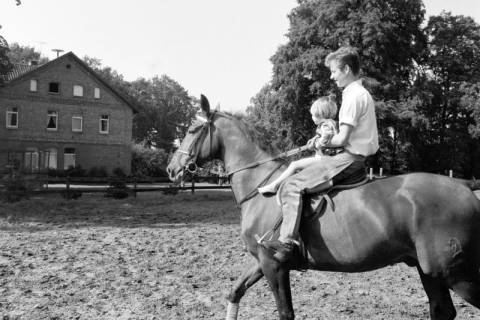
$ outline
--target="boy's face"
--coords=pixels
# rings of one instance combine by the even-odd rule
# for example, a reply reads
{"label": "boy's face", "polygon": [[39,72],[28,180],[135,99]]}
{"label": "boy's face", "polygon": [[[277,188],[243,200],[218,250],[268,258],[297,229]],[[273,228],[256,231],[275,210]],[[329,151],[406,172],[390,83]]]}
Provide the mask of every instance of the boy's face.
{"label": "boy's face", "polygon": [[334,80],[338,87],[342,88],[346,86],[351,82],[352,82],[350,68],[346,65],[342,70],[339,66],[339,62],[335,60],[330,63],[329,68],[331,72],[331,74],[330,79]]}

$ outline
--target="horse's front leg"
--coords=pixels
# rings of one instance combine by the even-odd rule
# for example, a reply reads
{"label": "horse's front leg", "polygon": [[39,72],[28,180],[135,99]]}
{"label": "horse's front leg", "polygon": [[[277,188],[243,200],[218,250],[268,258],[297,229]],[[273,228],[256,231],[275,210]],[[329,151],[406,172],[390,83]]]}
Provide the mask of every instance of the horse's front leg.
{"label": "horse's front leg", "polygon": [[257,281],[263,277],[263,273],[258,262],[255,259],[243,273],[237,281],[234,286],[230,292],[227,296],[228,303],[227,308],[227,313],[226,320],[237,320],[240,299],[241,300],[248,288],[255,284]]}
{"label": "horse's front leg", "polygon": [[263,248],[259,250],[259,257],[260,265],[274,295],[280,320],[294,320],[294,315],[291,292],[290,281],[290,269],[274,260]]}

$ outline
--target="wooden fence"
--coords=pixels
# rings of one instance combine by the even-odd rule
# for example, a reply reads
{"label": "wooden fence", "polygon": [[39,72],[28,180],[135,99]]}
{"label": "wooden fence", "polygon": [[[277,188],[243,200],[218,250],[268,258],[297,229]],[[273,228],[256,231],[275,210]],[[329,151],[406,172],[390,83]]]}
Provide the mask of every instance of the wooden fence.
{"label": "wooden fence", "polygon": [[[204,177],[200,176],[194,176],[188,181],[177,185],[173,185],[168,178],[94,178],[66,177],[62,178],[52,177],[27,177],[23,180],[27,186],[29,194],[50,194],[57,193],[61,194],[67,199],[75,198],[79,196],[83,193],[106,193],[114,187],[112,185],[119,182],[124,185],[123,190],[136,197],[138,192],[152,192],[159,191],[168,194],[174,194],[180,191],[189,191],[193,193],[197,190],[231,189],[226,178],[213,176]],[[3,187],[0,184],[0,193]]]}

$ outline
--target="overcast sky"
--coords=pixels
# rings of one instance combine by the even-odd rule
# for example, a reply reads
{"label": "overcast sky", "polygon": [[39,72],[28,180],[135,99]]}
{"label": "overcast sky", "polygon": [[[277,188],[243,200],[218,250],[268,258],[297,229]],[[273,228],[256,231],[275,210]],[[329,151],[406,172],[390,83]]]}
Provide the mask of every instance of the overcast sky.
{"label": "overcast sky", "polygon": [[[33,46],[51,59],[57,56],[51,50],[57,48],[73,52],[81,58],[86,55],[101,59],[103,65],[112,67],[130,81],[142,77],[147,78],[165,74],[178,82],[192,95],[199,96],[202,92],[208,97],[212,106],[220,105],[222,110],[243,111],[255,94],[271,79],[272,66],[269,59],[276,51],[279,45],[285,43],[289,24],[287,15],[297,4],[296,0],[103,0],[22,0],[22,6],[16,6],[14,0],[0,0],[0,32],[8,41]],[[443,10],[471,16],[480,24],[480,0],[424,0],[427,15],[438,14]]]}

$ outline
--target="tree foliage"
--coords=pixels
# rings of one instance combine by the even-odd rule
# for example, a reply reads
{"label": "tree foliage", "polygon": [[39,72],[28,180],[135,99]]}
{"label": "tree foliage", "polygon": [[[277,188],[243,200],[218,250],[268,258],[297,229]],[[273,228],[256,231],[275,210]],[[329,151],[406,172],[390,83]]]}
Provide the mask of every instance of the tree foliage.
{"label": "tree foliage", "polygon": [[190,124],[195,115],[197,109],[195,107],[197,102],[195,98],[190,96],[186,90],[178,83],[174,80],[165,75],[160,77],[156,76],[151,79],[140,78],[131,82],[126,81],[123,76],[110,67],[103,67],[99,59],[89,57],[85,57],[84,60],[88,65],[98,72],[100,76],[110,83],[122,94],[136,106],[139,112],[135,116],[133,124],[133,138],[135,142],[144,144],[147,147],[161,148],[168,152],[172,151],[175,145],[175,141],[184,137],[187,128]]}
{"label": "tree foliage", "polygon": [[[10,61],[8,56],[9,48],[7,41],[0,35],[0,85],[4,83],[4,76],[8,74],[12,68],[12,65]],[[1,25],[0,28],[1,30]]]}
{"label": "tree foliage", "polygon": [[7,55],[11,63],[18,64],[27,64],[36,63],[42,65],[50,60],[46,57],[42,56],[40,52],[33,47],[27,46],[23,46],[15,42],[10,45],[10,49]]}
{"label": "tree foliage", "polygon": [[313,125],[308,111],[311,104],[317,97],[334,92],[340,97],[340,93],[330,78],[330,73],[324,65],[324,59],[327,54],[343,45],[350,45],[358,48],[362,61],[364,75],[378,100],[395,99],[404,94],[409,82],[414,61],[419,59],[418,52],[425,42],[420,26],[425,14],[420,0],[386,1],[313,0],[311,1],[299,1],[299,6],[290,13],[290,30],[287,36],[289,40],[287,44],[281,46],[272,58],[273,68],[272,86],[282,101],[281,109],[278,115],[291,128],[289,134],[295,144],[304,143],[308,136],[307,132],[312,132]]}
{"label": "tree foliage", "polygon": [[426,36],[428,40],[422,63],[417,70],[416,79],[411,88],[411,96],[417,98],[420,102],[411,114],[412,133],[409,138],[415,147],[414,151],[421,160],[421,169],[437,172],[444,172],[448,168],[458,171],[462,171],[467,175],[471,175],[474,169],[471,163],[470,155],[475,151],[475,144],[476,110],[474,106],[478,105],[473,94],[476,86],[480,81],[480,26],[469,17],[455,16],[445,12],[437,16],[431,16],[424,30]]}
{"label": "tree foliage", "polygon": [[331,74],[322,63],[327,54],[344,45],[358,47],[361,58],[364,84],[373,94],[376,104],[381,149],[376,158],[377,163],[393,173],[416,170],[442,172],[452,169],[460,175],[480,174],[480,154],[478,140],[480,129],[479,93],[480,33],[478,24],[469,17],[455,16],[444,12],[437,16],[433,16],[425,23],[424,18],[425,10],[421,0],[354,1],[348,0],[298,0],[298,6],[289,14],[290,24],[287,43],[279,48],[271,59],[273,64],[273,76],[271,82],[252,99],[248,113],[255,123],[266,131],[265,138],[277,143],[274,127],[286,130],[285,139],[296,145],[303,144],[313,132],[313,123],[310,118],[309,107],[316,98],[333,92],[340,98],[340,92],[329,78]]}
{"label": "tree foliage", "polygon": [[149,80],[142,78],[135,81],[131,84],[134,97],[135,97],[141,106],[141,111],[136,117],[134,123],[134,137],[137,142],[143,141],[146,145],[164,149],[169,153],[174,147],[174,143],[177,139],[181,139],[185,136],[186,130],[194,117],[197,110],[196,105],[196,99],[190,96],[186,90],[177,82],[165,75],[158,77],[156,76]]}

